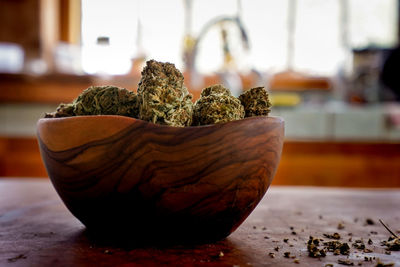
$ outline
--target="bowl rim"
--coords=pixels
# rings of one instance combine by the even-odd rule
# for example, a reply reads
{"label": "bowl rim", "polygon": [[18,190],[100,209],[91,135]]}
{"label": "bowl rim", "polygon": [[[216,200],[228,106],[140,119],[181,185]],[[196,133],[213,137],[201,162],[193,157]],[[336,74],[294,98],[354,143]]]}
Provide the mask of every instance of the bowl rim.
{"label": "bowl rim", "polygon": [[146,123],[151,125],[155,127],[186,129],[210,127],[219,127],[224,125],[246,121],[257,120],[264,120],[269,121],[272,123],[284,123],[284,119],[279,116],[259,116],[247,117],[242,119],[219,123],[203,125],[193,126],[185,126],[181,127],[159,124],[131,117],[118,115],[81,115],[77,116],[64,117],[54,118],[40,118],[36,124],[43,123],[48,123],[52,121],[57,122],[72,120],[80,120],[91,119],[91,118],[95,119],[108,118],[108,119],[113,118],[120,120],[131,120],[132,122],[136,121],[142,123]]}

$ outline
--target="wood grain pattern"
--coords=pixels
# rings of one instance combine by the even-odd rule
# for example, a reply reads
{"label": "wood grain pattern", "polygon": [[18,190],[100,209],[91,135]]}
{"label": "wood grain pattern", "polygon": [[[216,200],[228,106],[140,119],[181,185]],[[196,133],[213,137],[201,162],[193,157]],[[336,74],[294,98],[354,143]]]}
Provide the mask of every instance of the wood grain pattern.
{"label": "wood grain pattern", "polygon": [[38,123],[38,139],[42,157],[49,175],[58,193],[72,213],[91,230],[114,233],[131,233],[137,238],[143,236],[167,239],[171,237],[193,240],[214,240],[224,238],[237,228],[257,205],[267,190],[275,173],[280,159],[283,140],[283,119],[271,117],[248,118],[243,120],[208,126],[178,128],[158,125],[130,118],[117,116],[82,116],[73,118],[41,119]]}

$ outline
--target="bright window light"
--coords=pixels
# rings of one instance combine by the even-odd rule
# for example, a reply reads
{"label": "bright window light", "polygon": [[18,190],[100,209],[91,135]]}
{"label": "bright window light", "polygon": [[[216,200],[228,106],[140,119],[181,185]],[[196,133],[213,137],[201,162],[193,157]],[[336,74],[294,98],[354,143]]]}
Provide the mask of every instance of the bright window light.
{"label": "bright window light", "polygon": [[[183,68],[182,54],[184,34],[184,0],[82,0],[82,57],[84,70],[89,73],[124,74],[130,70],[131,59],[143,51],[148,59],[153,58],[157,60],[173,62],[179,68]],[[348,49],[371,46],[392,47],[397,44],[397,0],[297,0],[296,5],[293,69],[318,74],[331,75],[336,73],[348,52],[343,44],[341,26],[343,17],[341,4],[346,3],[348,18],[347,28],[348,38]],[[282,70],[287,67],[288,19],[288,11],[289,1],[261,0],[241,1],[241,10],[237,1],[227,0],[192,0],[192,23],[191,32],[195,38],[210,20],[223,16],[234,16],[239,11],[250,42],[250,49],[247,53],[242,47],[238,28],[233,25],[228,25],[229,41],[238,71],[254,68],[259,71]],[[219,70],[223,64],[223,53],[220,27],[212,27],[199,43],[196,67],[201,73],[211,73]],[[108,37],[108,45],[98,44],[98,37]]]}

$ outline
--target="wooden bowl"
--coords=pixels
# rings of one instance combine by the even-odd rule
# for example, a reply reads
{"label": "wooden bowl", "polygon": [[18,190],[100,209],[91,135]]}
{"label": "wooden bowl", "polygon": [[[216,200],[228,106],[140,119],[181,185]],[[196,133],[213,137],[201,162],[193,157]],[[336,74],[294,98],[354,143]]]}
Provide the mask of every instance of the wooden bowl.
{"label": "wooden bowl", "polygon": [[37,134],[42,158],[50,178],[56,190],[68,208],[88,229],[103,232],[116,232],[140,238],[148,238],[180,239],[193,241],[222,239],[235,230],[247,217],[265,194],[275,174],[281,155],[284,133],[284,121],[277,117],[256,117],[215,125],[179,128],[159,125],[127,117],[106,115],[108,116],[82,116],[63,118],[40,119],[37,124]]}

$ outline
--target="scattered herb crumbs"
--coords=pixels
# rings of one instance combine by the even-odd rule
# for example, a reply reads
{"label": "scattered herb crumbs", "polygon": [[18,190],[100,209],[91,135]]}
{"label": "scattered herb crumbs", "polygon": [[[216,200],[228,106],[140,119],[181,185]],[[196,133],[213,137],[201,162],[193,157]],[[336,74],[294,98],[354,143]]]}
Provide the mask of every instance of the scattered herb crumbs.
{"label": "scattered herb crumbs", "polygon": [[385,241],[381,242],[381,245],[388,247],[385,249],[392,251],[400,251],[400,240],[399,238],[391,237],[387,240],[389,241]]}
{"label": "scattered herb crumbs", "polygon": [[357,241],[356,239],[352,245],[353,247],[360,250],[364,250],[365,249],[365,245],[363,241],[363,240],[358,239]]}
{"label": "scattered herb crumbs", "polygon": [[342,243],[339,241],[331,241],[327,242],[322,243],[329,252],[333,252],[336,255],[342,254],[343,255],[349,255],[350,253],[350,248],[348,244],[346,243]]}
{"label": "scattered herb crumbs", "polygon": [[371,218],[367,218],[365,221],[365,225],[375,225],[375,223]]}
{"label": "scattered herb crumbs", "polygon": [[342,265],[352,266],[355,264],[351,261],[346,259],[338,259],[338,263]]}
{"label": "scattered herb crumbs", "polygon": [[324,233],[323,236],[331,239],[339,239],[341,238],[340,234],[335,232],[334,234],[328,234]]}
{"label": "scattered herb crumbs", "polygon": [[386,264],[381,262],[378,258],[378,261],[376,265],[374,266],[377,267],[387,267],[394,266],[394,263],[386,263]]}
{"label": "scattered herb crumbs", "polygon": [[373,242],[370,238],[368,241],[369,246],[370,245],[374,244],[373,243]]}
{"label": "scattered herb crumbs", "polygon": [[364,259],[364,261],[372,261],[372,257],[369,257],[365,256]]}
{"label": "scattered herb crumbs", "polygon": [[290,252],[284,252],[284,257],[289,258],[290,256]]}
{"label": "scattered herb crumbs", "polygon": [[271,258],[275,258],[275,253],[271,252],[268,254]]}
{"label": "scattered herb crumbs", "polygon": [[12,258],[10,258],[9,257],[8,262],[14,262],[20,259],[25,259],[28,257],[23,254],[19,254],[19,255]]}
{"label": "scattered herb crumbs", "polygon": [[310,235],[307,245],[307,249],[309,253],[309,257],[319,258],[320,257],[325,257],[326,255],[326,253],[324,249],[319,249],[319,244],[320,240],[311,236]]}
{"label": "scattered herb crumbs", "polygon": [[339,223],[337,227],[338,230],[341,230],[345,228],[344,224],[343,223]]}
{"label": "scattered herb crumbs", "polygon": [[381,243],[382,245],[387,247],[387,250],[395,251],[399,251],[400,249],[400,237],[398,237],[380,218],[379,221],[392,236],[389,237],[388,241],[384,241]]}

